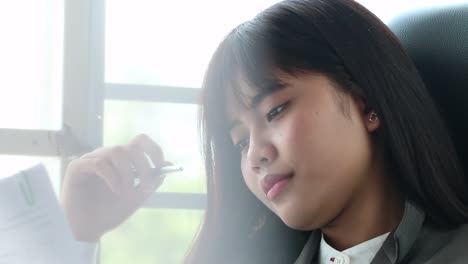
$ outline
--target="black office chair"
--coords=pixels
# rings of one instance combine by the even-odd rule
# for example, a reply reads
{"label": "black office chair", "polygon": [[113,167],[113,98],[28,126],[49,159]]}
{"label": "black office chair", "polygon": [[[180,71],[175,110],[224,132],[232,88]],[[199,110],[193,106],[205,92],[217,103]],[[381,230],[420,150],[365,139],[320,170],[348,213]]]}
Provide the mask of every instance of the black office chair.
{"label": "black office chair", "polygon": [[389,26],[399,39],[415,63],[438,106],[441,113],[446,121],[453,138],[467,177],[468,177],[468,2],[464,3],[452,4],[445,6],[428,7],[407,12],[402,14],[390,21]]}

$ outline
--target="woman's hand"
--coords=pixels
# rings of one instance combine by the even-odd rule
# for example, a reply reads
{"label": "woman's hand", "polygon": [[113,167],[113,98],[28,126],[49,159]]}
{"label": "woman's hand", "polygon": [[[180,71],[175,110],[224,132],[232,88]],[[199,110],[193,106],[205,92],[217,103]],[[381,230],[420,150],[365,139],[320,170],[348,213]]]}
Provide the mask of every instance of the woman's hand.
{"label": "woman's hand", "polygon": [[[139,135],[127,144],[113,147],[100,148],[81,157],[71,162],[67,169],[61,194],[61,201],[66,217],[77,240],[89,242],[97,242],[104,233],[116,227],[136,211],[149,196],[161,185],[163,178],[153,174],[147,156],[151,159],[152,163],[158,167],[172,164],[164,160],[163,153],[159,145],[145,135]],[[138,178],[139,184],[135,186],[135,178]]]}

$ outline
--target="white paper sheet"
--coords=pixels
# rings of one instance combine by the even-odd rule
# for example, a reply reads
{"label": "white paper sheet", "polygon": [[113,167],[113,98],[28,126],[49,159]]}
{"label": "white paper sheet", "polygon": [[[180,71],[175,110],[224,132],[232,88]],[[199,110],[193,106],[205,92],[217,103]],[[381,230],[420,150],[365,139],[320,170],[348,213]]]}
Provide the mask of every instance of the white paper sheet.
{"label": "white paper sheet", "polygon": [[78,263],[78,256],[75,242],[52,187],[46,170],[43,165],[37,165],[29,169],[20,172],[12,176],[0,179],[0,264],[7,264],[73,264]]}

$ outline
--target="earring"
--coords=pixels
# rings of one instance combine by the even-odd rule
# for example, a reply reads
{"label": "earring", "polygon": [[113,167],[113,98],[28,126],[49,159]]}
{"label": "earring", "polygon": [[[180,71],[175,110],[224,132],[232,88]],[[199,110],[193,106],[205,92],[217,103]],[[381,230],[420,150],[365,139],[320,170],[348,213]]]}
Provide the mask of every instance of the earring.
{"label": "earring", "polygon": [[372,111],[369,115],[368,120],[371,122],[376,122],[378,119],[378,115],[374,112]]}

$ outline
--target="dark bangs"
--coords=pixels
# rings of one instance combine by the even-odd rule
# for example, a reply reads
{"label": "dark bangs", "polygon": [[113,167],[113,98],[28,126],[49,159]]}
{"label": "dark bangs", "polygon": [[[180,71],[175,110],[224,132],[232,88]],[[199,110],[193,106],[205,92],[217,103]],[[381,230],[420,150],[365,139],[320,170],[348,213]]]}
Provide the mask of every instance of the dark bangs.
{"label": "dark bangs", "polygon": [[[281,72],[294,76],[307,72],[317,72],[327,76],[341,88],[349,88],[353,87],[353,82],[340,59],[313,22],[318,19],[313,16],[298,16],[294,6],[289,6],[287,2],[281,2],[266,10],[253,19],[242,24],[230,32],[218,48],[211,61],[205,77],[204,90],[205,101],[223,100],[227,89],[232,89],[233,93],[241,104],[249,108],[249,98],[242,94],[240,86],[245,85],[259,93],[269,90],[280,89],[284,84],[276,73]],[[221,108],[215,108],[218,115]]]}

